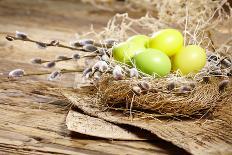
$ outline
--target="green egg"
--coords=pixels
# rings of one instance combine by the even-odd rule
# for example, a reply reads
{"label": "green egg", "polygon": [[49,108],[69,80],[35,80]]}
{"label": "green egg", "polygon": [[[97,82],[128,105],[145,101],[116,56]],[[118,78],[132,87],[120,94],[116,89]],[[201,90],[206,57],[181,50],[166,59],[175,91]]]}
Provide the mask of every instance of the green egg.
{"label": "green egg", "polygon": [[161,77],[165,76],[169,74],[171,70],[171,62],[168,56],[162,52],[158,50],[152,49],[143,49],[139,54],[135,55],[133,59],[135,64],[138,69],[147,74],[151,75],[155,75]]}

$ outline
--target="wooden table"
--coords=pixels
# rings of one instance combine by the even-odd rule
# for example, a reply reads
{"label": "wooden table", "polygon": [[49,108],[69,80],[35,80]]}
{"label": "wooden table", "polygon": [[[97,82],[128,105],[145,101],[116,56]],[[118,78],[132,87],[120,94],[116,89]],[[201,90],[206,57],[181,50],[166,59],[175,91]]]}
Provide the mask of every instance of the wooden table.
{"label": "wooden table", "polygon": [[[66,115],[71,105],[60,96],[53,91],[53,88],[62,87],[72,87],[75,75],[71,74],[64,76],[62,80],[56,83],[47,81],[45,76],[23,78],[16,81],[3,82],[1,79],[4,79],[8,72],[16,68],[23,68],[27,72],[46,71],[45,67],[29,64],[30,59],[36,57],[41,57],[49,60],[60,54],[72,55],[73,51],[54,48],[49,48],[45,50],[40,50],[36,48],[34,44],[21,42],[17,41],[13,43],[5,40],[6,34],[13,33],[17,30],[28,33],[30,37],[45,41],[54,39],[58,39],[65,42],[75,39],[75,33],[85,32],[90,28],[91,24],[98,30],[106,25],[107,21],[115,14],[111,12],[98,11],[93,7],[74,0],[4,0],[0,0],[0,93],[0,155],[7,154],[103,154],[180,154],[181,150],[168,143],[159,140],[147,141],[115,141],[96,138],[71,132],[66,129],[65,122]],[[72,64],[60,63],[57,68],[64,66],[76,67]]]}

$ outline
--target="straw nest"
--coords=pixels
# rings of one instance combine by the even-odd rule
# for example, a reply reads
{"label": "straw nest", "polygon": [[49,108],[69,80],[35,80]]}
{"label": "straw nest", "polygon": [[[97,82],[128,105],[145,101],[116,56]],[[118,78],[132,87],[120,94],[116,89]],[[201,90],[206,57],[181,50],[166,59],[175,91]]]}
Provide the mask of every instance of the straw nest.
{"label": "straw nest", "polygon": [[[160,78],[155,78],[144,74],[138,71],[138,77],[130,77],[131,68],[125,65],[114,61],[110,54],[111,49],[108,50],[110,57],[107,63],[109,65],[103,67],[97,66],[101,68],[109,68],[102,72],[97,70],[96,65],[93,65],[91,73],[87,75],[92,81],[97,91],[96,94],[96,101],[103,109],[112,110],[120,110],[132,116],[137,115],[140,117],[150,118],[159,117],[201,117],[210,115],[219,107],[229,104],[232,100],[231,87],[232,89],[231,72],[231,67],[224,65],[222,60],[227,60],[231,62],[231,45],[223,45],[216,49],[213,46],[210,41],[206,43],[201,40],[201,46],[206,49],[208,57],[208,61],[205,67],[198,73],[194,75],[180,76],[177,72],[173,72],[166,77]],[[187,44],[198,44],[198,39],[186,36],[186,40]],[[122,70],[122,76],[114,75],[114,70],[119,66]],[[228,46],[227,50],[223,48]],[[213,52],[209,51],[213,49]]]}
{"label": "straw nest", "polygon": [[[128,76],[130,67],[114,61],[111,54],[112,49],[108,49],[104,52],[109,56],[108,60],[103,60],[108,64],[102,67],[103,71],[96,70],[96,64],[90,64],[89,73],[83,76],[90,79],[96,91],[95,100],[104,110],[121,110],[125,113],[132,115],[138,115],[146,118],[150,117],[154,118],[159,116],[163,117],[201,117],[212,114],[218,107],[222,107],[232,101],[231,87],[231,66],[223,66],[222,60],[226,58],[231,62],[231,38],[219,47],[215,47],[211,37],[210,29],[212,30],[225,19],[231,18],[231,12],[224,12],[221,3],[217,3],[216,8],[212,7],[214,11],[210,11],[207,15],[207,19],[199,19],[197,15],[189,11],[194,11],[187,6],[184,13],[176,13],[182,17],[176,19],[180,20],[176,27],[184,33],[185,45],[194,44],[199,45],[205,49],[208,56],[208,61],[206,66],[197,75],[190,75],[183,77],[177,73],[173,73],[163,78],[155,78],[139,73],[139,76],[136,78]],[[93,29],[83,37],[92,36],[97,40],[101,40],[109,38],[114,38],[119,42],[124,41],[130,36],[136,34],[145,34],[149,36],[153,33],[161,29],[173,26],[174,21],[168,21],[172,15],[165,15],[167,22],[160,18],[155,18],[147,15],[138,19],[131,18],[126,14],[118,14],[110,21],[105,29],[100,32],[95,32]],[[123,69],[123,77],[115,78],[113,71],[117,65]],[[211,58],[216,59],[211,62]]]}
{"label": "straw nest", "polygon": [[116,110],[121,108],[125,110],[131,111],[144,112],[151,115],[159,114],[165,116],[181,116],[185,117],[194,116],[201,116],[209,114],[214,111],[215,108],[220,107],[227,103],[232,101],[232,92],[230,91],[232,87],[230,83],[231,83],[231,79],[226,79],[222,77],[212,77],[206,81],[202,80],[197,82],[193,80],[182,78],[174,80],[169,78],[155,79],[127,79],[115,81],[112,76],[108,74],[109,75],[105,75],[98,81],[96,86],[98,90],[98,96],[100,100],[99,104],[101,104],[105,107]]}

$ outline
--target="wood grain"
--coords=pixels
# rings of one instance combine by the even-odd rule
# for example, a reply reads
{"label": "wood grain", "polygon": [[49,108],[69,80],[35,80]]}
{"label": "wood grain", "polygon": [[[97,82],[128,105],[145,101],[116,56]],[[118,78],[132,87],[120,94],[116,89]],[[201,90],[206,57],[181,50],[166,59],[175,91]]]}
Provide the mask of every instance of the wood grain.
{"label": "wood grain", "polygon": [[[69,43],[69,41],[76,39],[76,33],[87,32],[92,24],[98,30],[105,26],[107,22],[114,14],[113,12],[98,11],[93,6],[85,5],[75,0],[0,0],[0,115],[0,154],[6,155],[10,154],[33,154],[37,155],[54,154],[133,154],[188,154],[174,145],[158,139],[150,141],[115,141],[88,136],[68,131],[65,122],[66,116],[71,106],[72,105],[56,92],[57,89],[65,87],[72,87],[76,74],[70,74],[63,76],[61,80],[57,82],[47,82],[47,76],[30,77],[9,81],[6,77],[7,73],[12,70],[18,68],[25,69],[26,72],[49,71],[49,69],[29,63],[30,59],[36,57],[40,57],[47,60],[51,60],[58,55],[71,55],[78,51],[73,51],[54,48],[49,48],[45,50],[40,50],[33,44],[20,42],[18,41],[13,43],[5,40],[6,34],[13,34],[16,30],[25,32],[31,37],[38,40],[48,41],[57,39],[64,43]],[[63,67],[74,68],[83,64],[83,62],[75,63],[59,63],[55,69],[58,69]]]}
{"label": "wood grain", "polygon": [[[218,111],[218,117],[211,120],[206,119],[177,121],[172,119],[166,120],[160,120],[156,119],[146,120],[139,118],[134,118],[133,121],[120,112],[114,111],[101,111],[99,105],[92,101],[91,96],[89,99],[87,96],[83,97],[82,90],[78,91],[79,90],[72,91],[62,91],[63,95],[68,99],[80,109],[90,116],[97,117],[109,122],[115,123],[121,125],[130,125],[134,127],[141,128],[150,132],[156,135],[160,138],[168,141],[174,144],[179,147],[184,149],[193,154],[199,155],[218,154],[232,154],[232,128],[231,124],[232,120],[232,115],[229,114],[231,109],[232,108],[231,103],[227,103],[224,108]],[[223,114],[228,114],[227,117]],[[226,122],[223,118],[226,118]]]}
{"label": "wood grain", "polygon": [[[122,128],[112,123],[110,123],[98,118],[89,116],[76,111],[70,110],[66,118],[66,122],[67,128],[71,131],[72,131],[88,135],[98,137],[103,137],[107,139],[126,140],[146,140],[146,137],[140,137],[134,133],[129,130]],[[147,139],[150,138],[150,139],[153,137],[147,137]]]}
{"label": "wood grain", "polygon": [[[81,33],[88,30],[92,24],[98,30],[105,26],[109,18],[113,16],[113,12],[100,12],[91,6],[82,4],[78,1],[72,0],[37,0],[33,1],[29,0],[0,0],[0,116],[0,155],[25,154],[33,154],[37,155],[54,154],[108,154],[172,154],[176,152],[176,148],[171,146],[167,149],[165,148],[167,144],[159,140],[147,141],[116,141],[98,138],[72,132],[68,130],[65,124],[66,116],[71,106],[70,104],[56,92],[57,89],[65,87],[72,87],[76,76],[75,74],[64,75],[60,81],[56,82],[47,82],[47,76],[31,77],[22,78],[15,81],[9,81],[6,77],[8,72],[14,69],[19,68],[25,69],[26,72],[53,71],[42,66],[30,64],[30,60],[35,57],[39,57],[49,60],[53,59],[58,55],[71,55],[77,51],[66,50],[55,48],[49,48],[45,50],[38,49],[34,44],[19,42],[9,42],[5,40],[6,34],[13,34],[16,30],[25,32],[31,37],[35,39],[47,41],[54,39],[67,43],[76,38],[74,33]],[[54,70],[64,67],[73,68],[84,63],[82,62],[74,64],[72,63],[59,63]]]}

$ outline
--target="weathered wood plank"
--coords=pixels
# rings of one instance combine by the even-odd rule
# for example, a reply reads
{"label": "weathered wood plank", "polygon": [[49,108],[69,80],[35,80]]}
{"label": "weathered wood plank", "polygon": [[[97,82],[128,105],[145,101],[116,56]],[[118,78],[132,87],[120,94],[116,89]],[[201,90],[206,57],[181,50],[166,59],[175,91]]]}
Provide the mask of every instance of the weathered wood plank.
{"label": "weathered wood plank", "polygon": [[227,104],[226,109],[220,109],[222,110],[217,112],[220,113],[218,117],[212,120],[203,119],[199,120],[187,120],[183,121],[169,120],[164,120],[162,121],[153,119],[144,121],[144,119],[136,118],[132,121],[121,113],[119,112],[109,111],[101,112],[100,107],[89,98],[89,100],[87,96],[83,97],[84,94],[81,94],[81,91],[75,90],[77,91],[62,91],[65,97],[67,97],[70,101],[87,114],[91,116],[100,118],[109,122],[120,124],[125,124],[144,129],[149,131],[161,138],[165,140],[169,141],[178,146],[188,151],[193,154],[199,155],[214,154],[225,154],[232,153],[232,129],[231,122],[232,118],[229,114],[226,121],[223,120],[224,116],[223,114],[230,113],[231,107],[232,107],[230,103]]}
{"label": "weathered wood plank", "polygon": [[[116,149],[120,149],[120,154],[127,154],[129,151],[132,154],[153,154],[160,151],[164,154],[168,153],[152,144],[144,142],[131,142],[115,141],[99,139],[78,135],[68,131],[65,125],[65,120],[68,110],[64,108],[68,103],[60,105],[51,101],[57,98],[49,96],[49,93],[47,89],[41,89],[42,82],[32,82],[25,87],[25,81],[15,83],[11,82],[6,85],[6,83],[0,84],[0,91],[1,93],[0,98],[5,97],[4,102],[1,101],[0,108],[1,117],[0,122],[0,151],[4,152],[11,151],[14,153],[21,152],[24,154],[28,154],[32,151],[39,154],[53,153],[70,154],[82,153],[85,154],[115,154]],[[43,93],[44,90],[48,96],[45,95],[41,100],[41,98],[32,94],[28,95],[27,93],[39,89]],[[16,84],[17,86],[14,92],[14,98],[9,92]],[[44,106],[38,107],[41,102]],[[47,87],[45,83],[43,87]]]}
{"label": "weathered wood plank", "polygon": [[[53,48],[49,48],[43,51],[36,48],[34,44],[19,42],[10,43],[4,39],[5,35],[16,31],[17,30],[26,32],[33,38],[48,41],[53,39],[57,39],[66,43],[75,38],[75,33],[80,33],[89,30],[91,23],[98,30],[107,23],[108,19],[113,16],[113,13],[107,12],[99,12],[93,7],[82,4],[74,0],[68,0],[64,1],[60,0],[55,1],[51,0],[34,1],[28,0],[0,0],[0,154],[37,154],[41,155],[50,154],[172,154],[179,153],[176,148],[161,141],[155,140],[149,142],[118,141],[104,140],[75,133],[68,131],[65,125],[65,119],[70,105],[51,88],[58,87],[72,87],[75,74],[70,74],[63,77],[62,80],[56,83],[46,82],[46,76],[24,78],[17,81],[5,82],[1,81],[10,70],[17,68],[24,68],[27,72],[44,71],[49,70],[35,65],[29,64],[30,58],[39,57],[49,60],[53,59],[56,55],[71,55],[76,52],[67,50]],[[84,63],[81,62],[73,65],[73,63],[60,63],[55,67],[58,69],[64,66],[73,68]]]}
{"label": "weathered wood plank", "polygon": [[[7,73],[16,68],[21,68],[28,72],[47,71],[51,70],[40,66],[29,64],[31,58],[40,57],[47,60],[51,60],[58,55],[72,55],[75,51],[66,50],[55,48],[49,48],[45,50],[39,50],[34,44],[19,42],[9,42],[4,39],[6,34],[13,33],[17,30],[27,32],[31,38],[48,41],[54,39],[62,40],[60,41],[68,44],[70,40],[75,39],[75,33],[81,33],[88,30],[92,23],[97,30],[106,25],[108,19],[114,14],[105,12],[98,12],[92,6],[84,5],[79,2],[72,0],[63,1],[61,0],[32,1],[28,0],[0,0],[0,154],[6,155],[11,154],[36,154],[40,155],[51,154],[170,154],[170,152],[162,147],[162,143],[158,141],[147,142],[117,141],[96,138],[68,131],[64,121],[71,105],[54,92],[53,88],[66,87],[72,87],[75,78],[75,74],[71,74],[63,76],[61,81],[57,82],[47,82],[47,76],[31,77],[23,78],[16,81],[5,82]],[[60,63],[55,67],[58,69],[64,66],[74,68],[78,65],[84,64],[81,62],[76,64],[70,63]]]}
{"label": "weathered wood plank", "polygon": [[128,129],[122,128],[114,124],[110,123],[98,118],[93,117],[83,114],[82,113],[70,110],[66,118],[66,122],[67,128],[71,131],[72,131],[88,135],[98,137],[103,137],[107,139],[126,140],[144,140],[151,139],[153,138],[145,135],[146,134],[141,134],[141,137],[135,133],[134,133]]}

